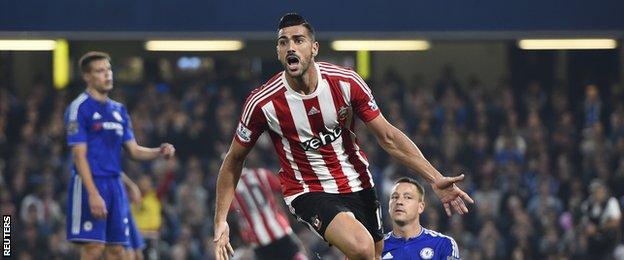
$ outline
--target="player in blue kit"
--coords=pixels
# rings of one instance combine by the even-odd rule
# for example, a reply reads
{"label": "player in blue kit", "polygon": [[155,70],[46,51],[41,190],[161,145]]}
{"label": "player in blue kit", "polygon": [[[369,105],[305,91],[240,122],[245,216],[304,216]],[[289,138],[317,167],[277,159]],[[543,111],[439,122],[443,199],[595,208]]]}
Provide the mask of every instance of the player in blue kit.
{"label": "player in blue kit", "polygon": [[419,217],[425,209],[424,194],[425,196],[424,188],[416,180],[405,177],[396,181],[392,191],[389,206],[389,211],[393,224],[392,231],[385,235],[384,240],[384,246],[382,254],[382,259],[393,259],[397,260],[406,259],[438,259],[449,260],[460,259],[458,247],[454,239],[435,231],[426,229],[420,225]]}
{"label": "player in blue kit", "polygon": [[121,180],[121,147],[125,147],[131,158],[138,160],[152,160],[162,156],[166,158],[173,156],[175,152],[173,145],[165,143],[158,148],[150,148],[139,146],[135,140],[129,116],[123,105],[110,99],[108,95],[113,88],[113,76],[109,55],[101,52],[89,52],[80,59],[79,64],[83,79],[87,85],[85,92],[81,94],[70,104],[65,113],[65,120],[67,135],[67,142],[71,149],[73,161],[72,176],[69,185],[67,221],[67,240],[81,244],[81,259],[97,259],[104,255],[109,259],[120,259],[129,240],[128,211],[127,196]]}
{"label": "player in blue kit", "polygon": [[[125,248],[126,248],[126,260],[140,260],[144,259],[142,251],[146,246],[145,241],[137,226],[134,218],[131,211],[128,209],[128,217],[129,239],[128,243]],[[140,203],[142,195],[140,190],[137,184],[124,173],[122,175],[122,180],[127,189],[129,200],[129,202],[134,203]]]}
{"label": "player in blue kit", "polygon": [[128,260],[140,260],[144,259],[142,251],[146,246],[143,237],[137,227],[134,219],[131,212],[128,214],[129,226],[129,242],[126,248],[126,255]]}

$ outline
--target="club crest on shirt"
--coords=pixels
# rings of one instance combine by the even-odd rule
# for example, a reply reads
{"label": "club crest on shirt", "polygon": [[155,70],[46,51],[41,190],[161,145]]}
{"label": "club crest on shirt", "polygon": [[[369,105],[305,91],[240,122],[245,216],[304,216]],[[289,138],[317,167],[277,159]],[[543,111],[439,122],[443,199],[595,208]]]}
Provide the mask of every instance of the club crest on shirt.
{"label": "club crest on shirt", "polygon": [[434,253],[433,249],[429,247],[424,247],[426,248],[421,249],[420,253],[419,253],[421,258],[424,259],[432,259],[434,254]]}
{"label": "club crest on shirt", "polygon": [[239,123],[236,133],[240,140],[241,140],[244,142],[250,142],[251,140],[252,131],[246,127],[245,126],[243,123]]}
{"label": "club crest on shirt", "polygon": [[338,111],[338,119],[341,121],[343,121],[347,118],[348,114],[348,106],[341,106]]}

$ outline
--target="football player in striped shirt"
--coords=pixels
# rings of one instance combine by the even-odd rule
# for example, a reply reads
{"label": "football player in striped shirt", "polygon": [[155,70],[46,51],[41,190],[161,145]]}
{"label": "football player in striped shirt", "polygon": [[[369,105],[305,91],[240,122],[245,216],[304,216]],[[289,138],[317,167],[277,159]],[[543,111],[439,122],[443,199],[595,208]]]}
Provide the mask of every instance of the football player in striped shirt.
{"label": "football player in striped shirt", "polygon": [[307,258],[303,252],[301,242],[293,232],[287,217],[284,211],[281,201],[276,200],[275,193],[281,191],[281,187],[278,179],[273,173],[266,169],[258,168],[259,169],[243,168],[240,180],[236,188],[235,198],[233,202],[233,208],[237,214],[240,232],[243,240],[254,248],[256,259],[261,260],[283,259],[284,260],[303,260]]}
{"label": "football player in striped shirt", "polygon": [[383,243],[379,204],[368,167],[369,163],[356,138],[354,128],[357,118],[366,124],[367,128],[375,134],[381,147],[391,155],[428,181],[444,205],[447,214],[451,215],[451,208],[461,214],[469,211],[463,201],[473,202],[471,198],[454,184],[465,176],[445,177],[428,162],[414,143],[403,133],[388,122],[381,114],[370,89],[358,74],[351,70],[328,63],[314,61],[320,49],[315,39],[313,27],[300,15],[291,13],[283,16],[279,23],[276,45],[277,57],[285,69],[259,88],[251,92],[245,103],[232,144],[224,159],[218,178],[215,220],[215,252],[217,259],[228,259],[233,250],[229,242],[229,229],[226,218],[245,159],[258,138],[265,130],[270,135],[281,166],[279,173],[283,196],[292,213],[330,244],[335,246],[350,259],[371,259],[380,257]]}

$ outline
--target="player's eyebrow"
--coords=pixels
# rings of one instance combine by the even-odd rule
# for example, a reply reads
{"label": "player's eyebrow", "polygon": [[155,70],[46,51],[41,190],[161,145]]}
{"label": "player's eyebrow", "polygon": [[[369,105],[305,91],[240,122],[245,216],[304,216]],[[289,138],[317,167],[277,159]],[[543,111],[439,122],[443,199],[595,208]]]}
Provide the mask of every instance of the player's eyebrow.
{"label": "player's eyebrow", "polygon": [[[306,38],[306,35],[304,34],[295,34],[297,35],[293,35],[290,37],[295,38]],[[280,36],[276,39],[278,40],[283,39],[288,39],[288,36],[284,35]]]}
{"label": "player's eyebrow", "polygon": [[401,195],[405,196],[406,195],[415,196],[415,194],[410,192],[404,192],[402,193],[394,192],[390,194],[393,195]]}

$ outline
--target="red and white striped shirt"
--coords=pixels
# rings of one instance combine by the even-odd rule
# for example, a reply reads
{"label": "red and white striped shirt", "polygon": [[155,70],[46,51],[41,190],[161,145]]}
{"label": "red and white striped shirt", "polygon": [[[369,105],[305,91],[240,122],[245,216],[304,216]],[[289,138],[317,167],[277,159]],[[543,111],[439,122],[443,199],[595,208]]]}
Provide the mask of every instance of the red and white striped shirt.
{"label": "red and white striped shirt", "polygon": [[280,185],[278,180],[273,173],[265,169],[250,169],[244,168],[242,172],[241,178],[236,188],[235,197],[232,206],[239,215],[238,221],[242,237],[246,242],[255,246],[265,246],[287,235],[293,233],[283,208],[277,202],[273,192],[280,192]]}
{"label": "red and white striped shirt", "polygon": [[289,85],[283,72],[276,75],[260,88],[254,90],[246,100],[240,121],[236,131],[235,139],[243,146],[250,147],[254,145],[257,139],[267,129],[279,158],[281,169],[279,173],[283,194],[288,205],[298,196],[306,192],[350,193],[373,187],[372,177],[369,170],[366,156],[359,146],[354,131],[353,113],[357,115],[363,122],[369,122],[381,114],[369,88],[362,78],[354,71],[328,63],[320,62],[315,64],[318,76],[318,85],[313,93],[306,95],[295,92]]}

